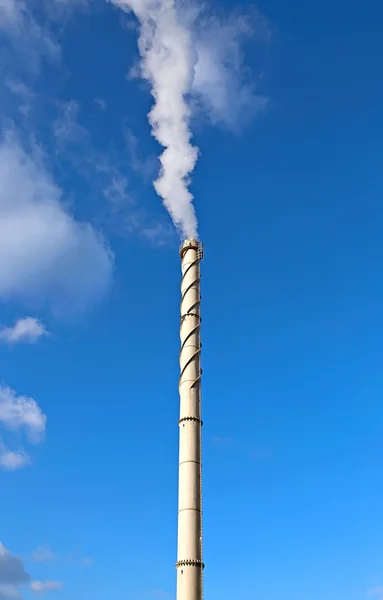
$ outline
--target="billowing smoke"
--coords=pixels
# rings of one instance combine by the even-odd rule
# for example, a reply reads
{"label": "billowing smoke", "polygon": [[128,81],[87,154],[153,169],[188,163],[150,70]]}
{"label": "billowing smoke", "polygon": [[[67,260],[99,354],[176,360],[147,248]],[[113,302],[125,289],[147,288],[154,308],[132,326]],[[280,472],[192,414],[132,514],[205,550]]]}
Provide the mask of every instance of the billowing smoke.
{"label": "billowing smoke", "polygon": [[161,168],[159,177],[154,184],[182,237],[197,237],[197,222],[193,204],[193,197],[188,188],[198,156],[198,150],[191,142],[192,135],[190,128],[191,111],[205,114],[211,123],[235,131],[267,105],[267,99],[257,94],[254,81],[249,79],[249,70],[244,67],[242,45],[246,39],[252,37],[265,38],[267,28],[265,20],[254,10],[218,18],[208,14],[198,0],[108,0],[128,12],[133,12],[139,22],[140,75],[150,83],[154,102],[149,118],[154,136],[165,149],[160,158]]}
{"label": "billowing smoke", "polygon": [[111,0],[113,4],[117,5],[124,9],[133,11],[140,24],[139,50],[141,57],[141,74],[152,85],[152,92],[155,102],[149,116],[153,134],[157,140],[165,149],[160,158],[161,170],[159,177],[154,184],[156,190],[163,201],[181,235],[185,237],[197,237],[197,220],[192,202],[193,196],[188,188],[189,178],[195,166],[199,151],[191,142],[192,135],[189,127],[190,111],[187,101],[187,95],[192,88],[196,59],[190,32],[180,21],[175,4],[175,0]]}

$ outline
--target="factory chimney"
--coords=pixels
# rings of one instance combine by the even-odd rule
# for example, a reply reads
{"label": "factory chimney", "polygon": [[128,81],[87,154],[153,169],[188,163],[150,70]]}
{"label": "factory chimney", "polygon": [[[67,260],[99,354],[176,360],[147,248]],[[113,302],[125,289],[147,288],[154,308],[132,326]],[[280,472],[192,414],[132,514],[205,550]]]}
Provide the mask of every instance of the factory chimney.
{"label": "factory chimney", "polygon": [[179,473],[178,520],[177,591],[176,600],[202,600],[203,596],[202,519],[202,433],[201,404],[201,375],[200,356],[201,352],[200,331],[201,318],[200,313],[200,263],[203,257],[203,245],[194,239],[188,239],[181,245],[180,252],[182,266],[181,299],[181,317],[180,336],[181,340],[179,393],[180,397],[179,442]]}

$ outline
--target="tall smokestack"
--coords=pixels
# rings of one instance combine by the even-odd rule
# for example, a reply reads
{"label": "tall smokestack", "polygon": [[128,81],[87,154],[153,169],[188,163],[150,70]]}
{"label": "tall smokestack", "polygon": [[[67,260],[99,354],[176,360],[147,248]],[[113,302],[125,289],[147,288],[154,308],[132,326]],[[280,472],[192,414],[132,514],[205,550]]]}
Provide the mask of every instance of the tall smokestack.
{"label": "tall smokestack", "polygon": [[180,397],[179,444],[179,476],[178,521],[177,592],[176,600],[202,600],[203,592],[202,521],[202,459],[201,376],[200,355],[201,351],[200,332],[201,319],[200,314],[200,263],[203,257],[203,245],[194,239],[188,239],[181,245],[180,252],[182,266],[181,299],[181,317],[180,336],[181,340],[179,393]]}

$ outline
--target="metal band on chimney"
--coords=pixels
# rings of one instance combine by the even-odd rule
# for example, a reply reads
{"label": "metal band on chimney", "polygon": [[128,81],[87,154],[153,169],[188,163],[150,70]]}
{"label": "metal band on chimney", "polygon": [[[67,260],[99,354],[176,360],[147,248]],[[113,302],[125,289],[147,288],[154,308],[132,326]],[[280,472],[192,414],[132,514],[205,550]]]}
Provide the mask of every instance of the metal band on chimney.
{"label": "metal band on chimney", "polygon": [[202,427],[203,423],[203,422],[201,418],[193,416],[187,416],[189,417],[184,417],[179,420],[178,422],[179,426],[182,422],[188,421],[199,422],[201,425]]}
{"label": "metal band on chimney", "polygon": [[200,567],[198,568],[204,569],[205,567],[204,563],[202,561],[198,560],[181,560],[183,561],[178,561],[175,566],[178,568],[186,566]]}

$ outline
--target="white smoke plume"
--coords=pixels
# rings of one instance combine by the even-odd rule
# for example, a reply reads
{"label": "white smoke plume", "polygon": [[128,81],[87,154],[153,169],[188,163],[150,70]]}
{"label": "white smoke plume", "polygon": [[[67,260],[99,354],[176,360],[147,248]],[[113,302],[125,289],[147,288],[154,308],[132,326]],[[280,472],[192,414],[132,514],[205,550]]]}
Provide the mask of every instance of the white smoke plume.
{"label": "white smoke plume", "polygon": [[265,34],[266,22],[255,10],[243,15],[237,13],[226,18],[210,17],[198,0],[108,0],[127,12],[133,12],[139,23],[140,75],[150,83],[154,102],[149,118],[153,135],[165,149],[160,158],[161,168],[159,177],[154,184],[182,237],[197,237],[197,224],[192,195],[188,187],[198,156],[198,150],[191,142],[190,120],[194,112],[204,112],[211,122],[232,130],[238,129],[242,122],[265,107],[267,99],[255,93],[254,82],[248,80],[248,70],[243,67],[242,42],[257,33]]}
{"label": "white smoke plume", "polygon": [[174,0],[111,0],[112,3],[127,11],[133,11],[140,24],[139,50],[141,57],[141,75],[150,82],[155,103],[149,115],[149,119],[154,136],[165,149],[160,158],[161,172],[154,185],[157,192],[163,201],[181,235],[187,237],[197,237],[197,220],[192,202],[193,196],[188,189],[189,177],[194,169],[198,155],[198,149],[191,144],[191,133],[189,125],[190,113],[186,97],[192,88],[195,60],[191,35],[187,28],[180,23]]}

